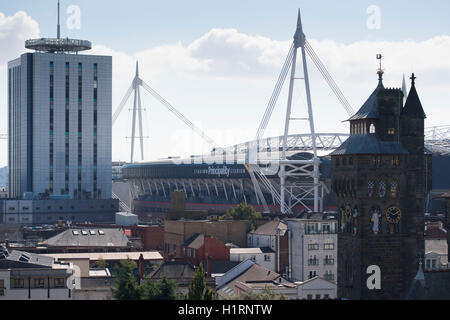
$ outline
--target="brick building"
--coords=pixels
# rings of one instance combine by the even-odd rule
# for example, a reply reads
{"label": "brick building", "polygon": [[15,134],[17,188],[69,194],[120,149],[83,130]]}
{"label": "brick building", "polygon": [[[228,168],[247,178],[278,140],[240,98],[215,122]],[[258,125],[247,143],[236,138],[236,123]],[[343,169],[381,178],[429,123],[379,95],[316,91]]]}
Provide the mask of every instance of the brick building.
{"label": "brick building", "polygon": [[197,267],[202,262],[208,273],[211,274],[211,270],[209,270],[211,267],[211,261],[230,261],[230,249],[223,243],[215,237],[210,236],[206,236],[202,234],[196,234],[189,238],[182,246],[182,260],[190,263]]}
{"label": "brick building", "polygon": [[214,237],[224,243],[232,243],[241,247],[245,247],[247,244],[247,233],[249,229],[249,225],[248,221],[235,221],[225,220],[221,221],[197,220],[184,221],[182,220],[174,221],[166,220],[164,228],[164,254],[165,258],[182,258],[182,248],[184,243],[190,238],[196,234],[201,234]]}
{"label": "brick building", "polygon": [[[379,83],[376,89],[359,111],[350,120],[350,137],[332,155],[332,189],[337,194],[339,209],[338,260],[338,296],[342,298],[359,299],[399,299],[404,296],[417,272],[420,260],[424,260],[424,206],[426,194],[431,190],[431,155],[426,155],[424,145],[424,121],[426,117],[415,87],[415,76],[411,76],[412,86],[404,106],[404,96],[401,89],[385,89],[382,80],[383,71],[379,70]],[[369,290],[367,286],[367,268],[373,265],[379,266],[381,273],[381,290]]]}

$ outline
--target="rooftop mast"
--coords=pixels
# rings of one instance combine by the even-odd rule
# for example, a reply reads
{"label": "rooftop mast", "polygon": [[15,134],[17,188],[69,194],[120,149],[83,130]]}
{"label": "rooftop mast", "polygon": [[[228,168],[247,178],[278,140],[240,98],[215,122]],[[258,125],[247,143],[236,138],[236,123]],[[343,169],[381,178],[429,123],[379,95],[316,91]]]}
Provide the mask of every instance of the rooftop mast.
{"label": "rooftop mast", "polygon": [[57,39],[60,39],[60,1],[58,0],[58,16],[57,31]]}

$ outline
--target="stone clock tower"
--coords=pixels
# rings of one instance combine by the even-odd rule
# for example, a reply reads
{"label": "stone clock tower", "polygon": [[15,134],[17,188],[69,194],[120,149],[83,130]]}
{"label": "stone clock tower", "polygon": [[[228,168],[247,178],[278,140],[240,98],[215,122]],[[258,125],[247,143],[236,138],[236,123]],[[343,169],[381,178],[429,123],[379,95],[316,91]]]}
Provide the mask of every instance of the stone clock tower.
{"label": "stone clock tower", "polygon": [[[417,272],[420,259],[424,259],[424,212],[425,198],[431,187],[431,158],[424,153],[424,121],[426,117],[415,88],[415,75],[411,76],[412,86],[405,104],[402,90],[385,88],[382,81],[383,72],[380,68],[378,86],[358,112],[350,120],[350,137],[332,155],[332,187],[338,198],[339,214],[338,257],[338,294],[340,298],[357,299],[402,299]],[[367,272],[368,266],[378,266],[380,270],[381,289],[368,290],[367,279],[371,276]]]}

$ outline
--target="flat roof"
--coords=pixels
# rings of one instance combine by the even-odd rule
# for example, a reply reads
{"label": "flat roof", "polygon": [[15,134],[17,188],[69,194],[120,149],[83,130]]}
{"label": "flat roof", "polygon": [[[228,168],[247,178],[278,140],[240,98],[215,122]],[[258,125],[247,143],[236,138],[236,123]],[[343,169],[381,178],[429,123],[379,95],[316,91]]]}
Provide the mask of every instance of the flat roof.
{"label": "flat roof", "polygon": [[264,252],[260,249],[262,248],[230,248],[230,254],[261,254]]}
{"label": "flat roof", "polygon": [[58,260],[83,259],[88,259],[94,261],[103,260],[108,261],[123,260],[127,260],[128,258],[132,260],[139,260],[140,255],[142,254],[145,260],[163,260],[162,256],[159,252],[155,251],[150,251],[146,252],[111,252],[89,253],[76,253],[54,254],[44,254],[44,256],[52,257]]}

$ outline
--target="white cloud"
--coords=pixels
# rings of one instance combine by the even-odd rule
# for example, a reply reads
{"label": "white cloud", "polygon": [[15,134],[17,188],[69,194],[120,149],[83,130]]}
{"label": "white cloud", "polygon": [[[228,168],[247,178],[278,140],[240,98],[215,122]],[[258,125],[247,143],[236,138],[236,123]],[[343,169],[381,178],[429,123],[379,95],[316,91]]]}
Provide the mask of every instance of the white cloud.
{"label": "white cloud", "polygon": [[33,38],[38,38],[40,32],[38,23],[29,16],[23,11],[19,11],[12,16],[6,16],[0,12],[0,46],[3,50],[0,50],[0,64],[6,64],[8,60],[16,58],[24,51],[24,44],[26,40]]}
{"label": "white cloud", "polygon": [[[113,112],[119,103],[134,76],[135,62],[139,60],[141,77],[192,121],[202,121],[206,133],[216,140],[222,140],[220,133],[228,130],[237,133],[232,143],[243,142],[257,128],[291,44],[293,40],[279,41],[262,36],[244,34],[235,29],[213,29],[188,44],[177,43],[150,48],[131,55],[97,44],[88,54],[113,55]],[[446,104],[449,99],[450,76],[450,35],[441,35],[424,41],[380,42],[361,41],[344,45],[332,40],[308,40],[356,110],[376,86],[376,70],[378,66],[374,56],[381,51],[384,56],[383,65],[386,71],[384,85],[400,87],[402,74],[416,73],[422,101],[429,117],[427,125],[443,124]],[[18,57],[24,50],[24,40],[39,36],[39,25],[24,12],[19,12],[9,18],[0,12],[0,64],[2,92],[6,93],[5,65],[8,60]],[[309,59],[316,125],[320,131],[339,132],[344,131],[340,121],[347,118],[342,108],[326,86]],[[149,159],[176,154],[170,148],[169,129],[179,127],[181,123],[155,102],[148,100],[149,116],[147,127],[154,131],[143,135],[151,135]],[[124,138],[129,135],[129,117],[124,114],[117,122],[114,132],[114,159],[128,159],[129,141]],[[279,115],[274,113],[274,120],[282,120],[271,128],[274,135],[282,133],[281,127],[284,118],[285,94],[280,95]],[[1,132],[5,132],[7,122],[3,121]],[[251,133],[242,133],[243,128]]]}

